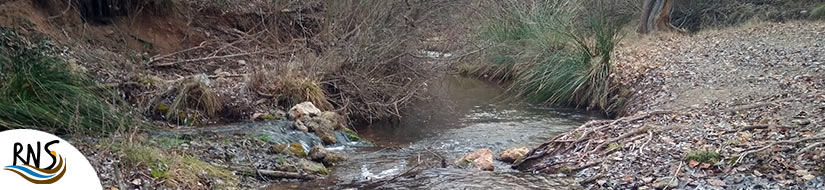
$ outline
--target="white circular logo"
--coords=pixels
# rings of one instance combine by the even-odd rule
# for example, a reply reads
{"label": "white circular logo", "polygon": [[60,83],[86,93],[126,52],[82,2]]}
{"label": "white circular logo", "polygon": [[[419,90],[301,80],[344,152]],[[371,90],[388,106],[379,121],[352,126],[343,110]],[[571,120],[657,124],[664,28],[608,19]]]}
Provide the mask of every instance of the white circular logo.
{"label": "white circular logo", "polygon": [[53,189],[57,187],[67,187],[71,189],[103,189],[95,171],[86,158],[74,147],[64,140],[54,135],[36,130],[24,129],[17,129],[0,132],[0,167],[4,167],[0,174],[0,180],[6,188],[15,189]]}

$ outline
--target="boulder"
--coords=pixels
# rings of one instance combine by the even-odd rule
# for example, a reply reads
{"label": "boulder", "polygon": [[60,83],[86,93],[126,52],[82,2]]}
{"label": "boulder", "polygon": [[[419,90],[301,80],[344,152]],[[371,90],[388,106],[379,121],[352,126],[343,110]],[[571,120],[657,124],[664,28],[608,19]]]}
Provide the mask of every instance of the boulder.
{"label": "boulder", "polygon": [[309,158],[314,161],[318,161],[323,160],[324,156],[325,158],[328,151],[321,145],[316,145],[311,148],[309,154]]}
{"label": "boulder", "polygon": [[331,166],[337,163],[344,161],[348,159],[345,155],[339,153],[333,152],[328,152],[326,156],[321,162],[325,165]]}
{"label": "boulder", "polygon": [[309,130],[307,126],[305,126],[305,125],[302,121],[295,121],[293,124],[294,129],[299,130],[297,131],[308,132]]}
{"label": "boulder", "polygon": [[309,157],[311,160],[323,163],[326,166],[331,166],[339,162],[344,161],[348,158],[347,157],[341,154],[334,152],[329,151],[324,148],[323,146],[317,145],[310,150]]}
{"label": "boulder", "polygon": [[324,129],[320,130],[315,130],[314,132],[323,142],[323,143],[328,145],[330,144],[334,144],[338,142],[336,137],[332,130],[327,130]]}
{"label": "boulder", "polygon": [[307,120],[304,124],[305,124],[309,131],[313,131],[325,144],[334,144],[338,142],[336,137],[333,131],[333,123],[328,120],[318,117],[314,117],[316,118],[311,118]]}
{"label": "boulder", "polygon": [[296,143],[286,144],[281,144],[275,145],[272,147],[275,153],[286,154],[294,155],[296,156],[303,157],[307,156],[307,153],[305,152],[301,143],[295,142]]}
{"label": "boulder", "polygon": [[455,161],[455,165],[459,167],[464,168],[468,167],[471,165],[476,167],[484,171],[494,171],[493,158],[493,154],[490,149],[484,148],[485,149],[480,149],[465,156]]}
{"label": "boulder", "polygon": [[315,116],[321,113],[321,111],[311,102],[303,102],[292,107],[288,112],[289,116],[294,120],[298,120],[302,121],[314,116]]}
{"label": "boulder", "polygon": [[521,147],[519,148],[513,148],[505,150],[505,151],[500,154],[500,160],[501,160],[508,163],[512,163],[524,157],[529,151],[529,149],[525,147]]}
{"label": "boulder", "polygon": [[309,131],[324,130],[330,130],[330,131],[334,130],[334,124],[330,121],[329,120],[318,117],[313,117],[303,121],[303,124],[307,127]]}
{"label": "boulder", "polygon": [[329,121],[332,123],[332,128],[335,130],[341,130],[346,128],[345,122],[346,122],[344,118],[339,114],[335,112],[330,111],[326,111],[319,114],[318,117]]}
{"label": "boulder", "polygon": [[303,172],[318,174],[327,175],[330,173],[329,172],[325,166],[319,163],[314,162],[304,159],[300,159],[296,164],[297,167],[301,169],[301,171],[305,171]]}

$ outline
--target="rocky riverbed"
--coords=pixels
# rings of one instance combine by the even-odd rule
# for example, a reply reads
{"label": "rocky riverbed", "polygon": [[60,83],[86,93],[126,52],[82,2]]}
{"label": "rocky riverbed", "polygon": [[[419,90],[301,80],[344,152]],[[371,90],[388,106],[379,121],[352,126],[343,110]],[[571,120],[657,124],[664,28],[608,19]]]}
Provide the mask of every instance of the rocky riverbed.
{"label": "rocky riverbed", "polygon": [[627,116],[612,120],[591,121],[576,129],[553,138],[529,152],[526,158],[518,161],[515,167],[530,172],[562,173],[579,178],[579,182],[589,188],[604,189],[672,189],[825,189],[825,145],[825,70],[825,22],[791,22],[787,23],[763,23],[716,31],[704,31],[694,35],[661,35],[623,46],[617,54],[627,84],[632,85],[636,97],[629,105]]}

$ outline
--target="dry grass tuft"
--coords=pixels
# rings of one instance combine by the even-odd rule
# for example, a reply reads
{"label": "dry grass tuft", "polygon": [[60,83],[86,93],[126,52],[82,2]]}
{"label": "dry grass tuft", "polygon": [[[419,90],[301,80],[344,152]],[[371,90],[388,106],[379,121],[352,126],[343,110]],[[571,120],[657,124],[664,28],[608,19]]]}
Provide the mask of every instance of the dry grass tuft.
{"label": "dry grass tuft", "polygon": [[[190,77],[187,79],[182,81],[176,86],[175,90],[177,94],[169,107],[170,110],[178,110],[183,106],[187,106],[201,110],[211,117],[214,117],[218,111],[223,107],[219,99],[207,85],[208,80],[205,75],[196,75]],[[168,112],[167,117],[173,116],[178,112]]]}
{"label": "dry grass tuft", "polygon": [[307,101],[311,102],[322,110],[330,110],[333,108],[331,104],[327,99],[327,95],[326,93],[317,80],[299,75],[292,72],[286,72],[289,74],[277,74],[273,71],[266,71],[264,72],[259,72],[254,74],[250,86],[255,91],[264,96],[273,98],[278,101],[279,104],[287,106],[296,104]]}

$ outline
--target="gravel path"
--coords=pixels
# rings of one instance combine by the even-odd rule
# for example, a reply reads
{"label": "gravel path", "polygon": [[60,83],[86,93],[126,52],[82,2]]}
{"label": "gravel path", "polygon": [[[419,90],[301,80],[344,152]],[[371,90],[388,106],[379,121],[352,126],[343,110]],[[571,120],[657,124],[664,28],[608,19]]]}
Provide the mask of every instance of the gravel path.
{"label": "gravel path", "polygon": [[[637,94],[628,109],[629,116],[615,121],[593,121],[575,130],[557,137],[532,151],[526,160],[517,166],[521,169],[548,172],[566,172],[581,178],[585,186],[592,188],[623,189],[629,188],[650,189],[662,188],[693,189],[825,189],[825,129],[825,22],[793,22],[789,23],[766,23],[724,30],[703,32],[692,36],[680,36],[666,35],[623,46],[617,55],[620,69],[626,69],[624,78]],[[685,160],[690,153],[701,153],[708,150],[706,163]]]}

